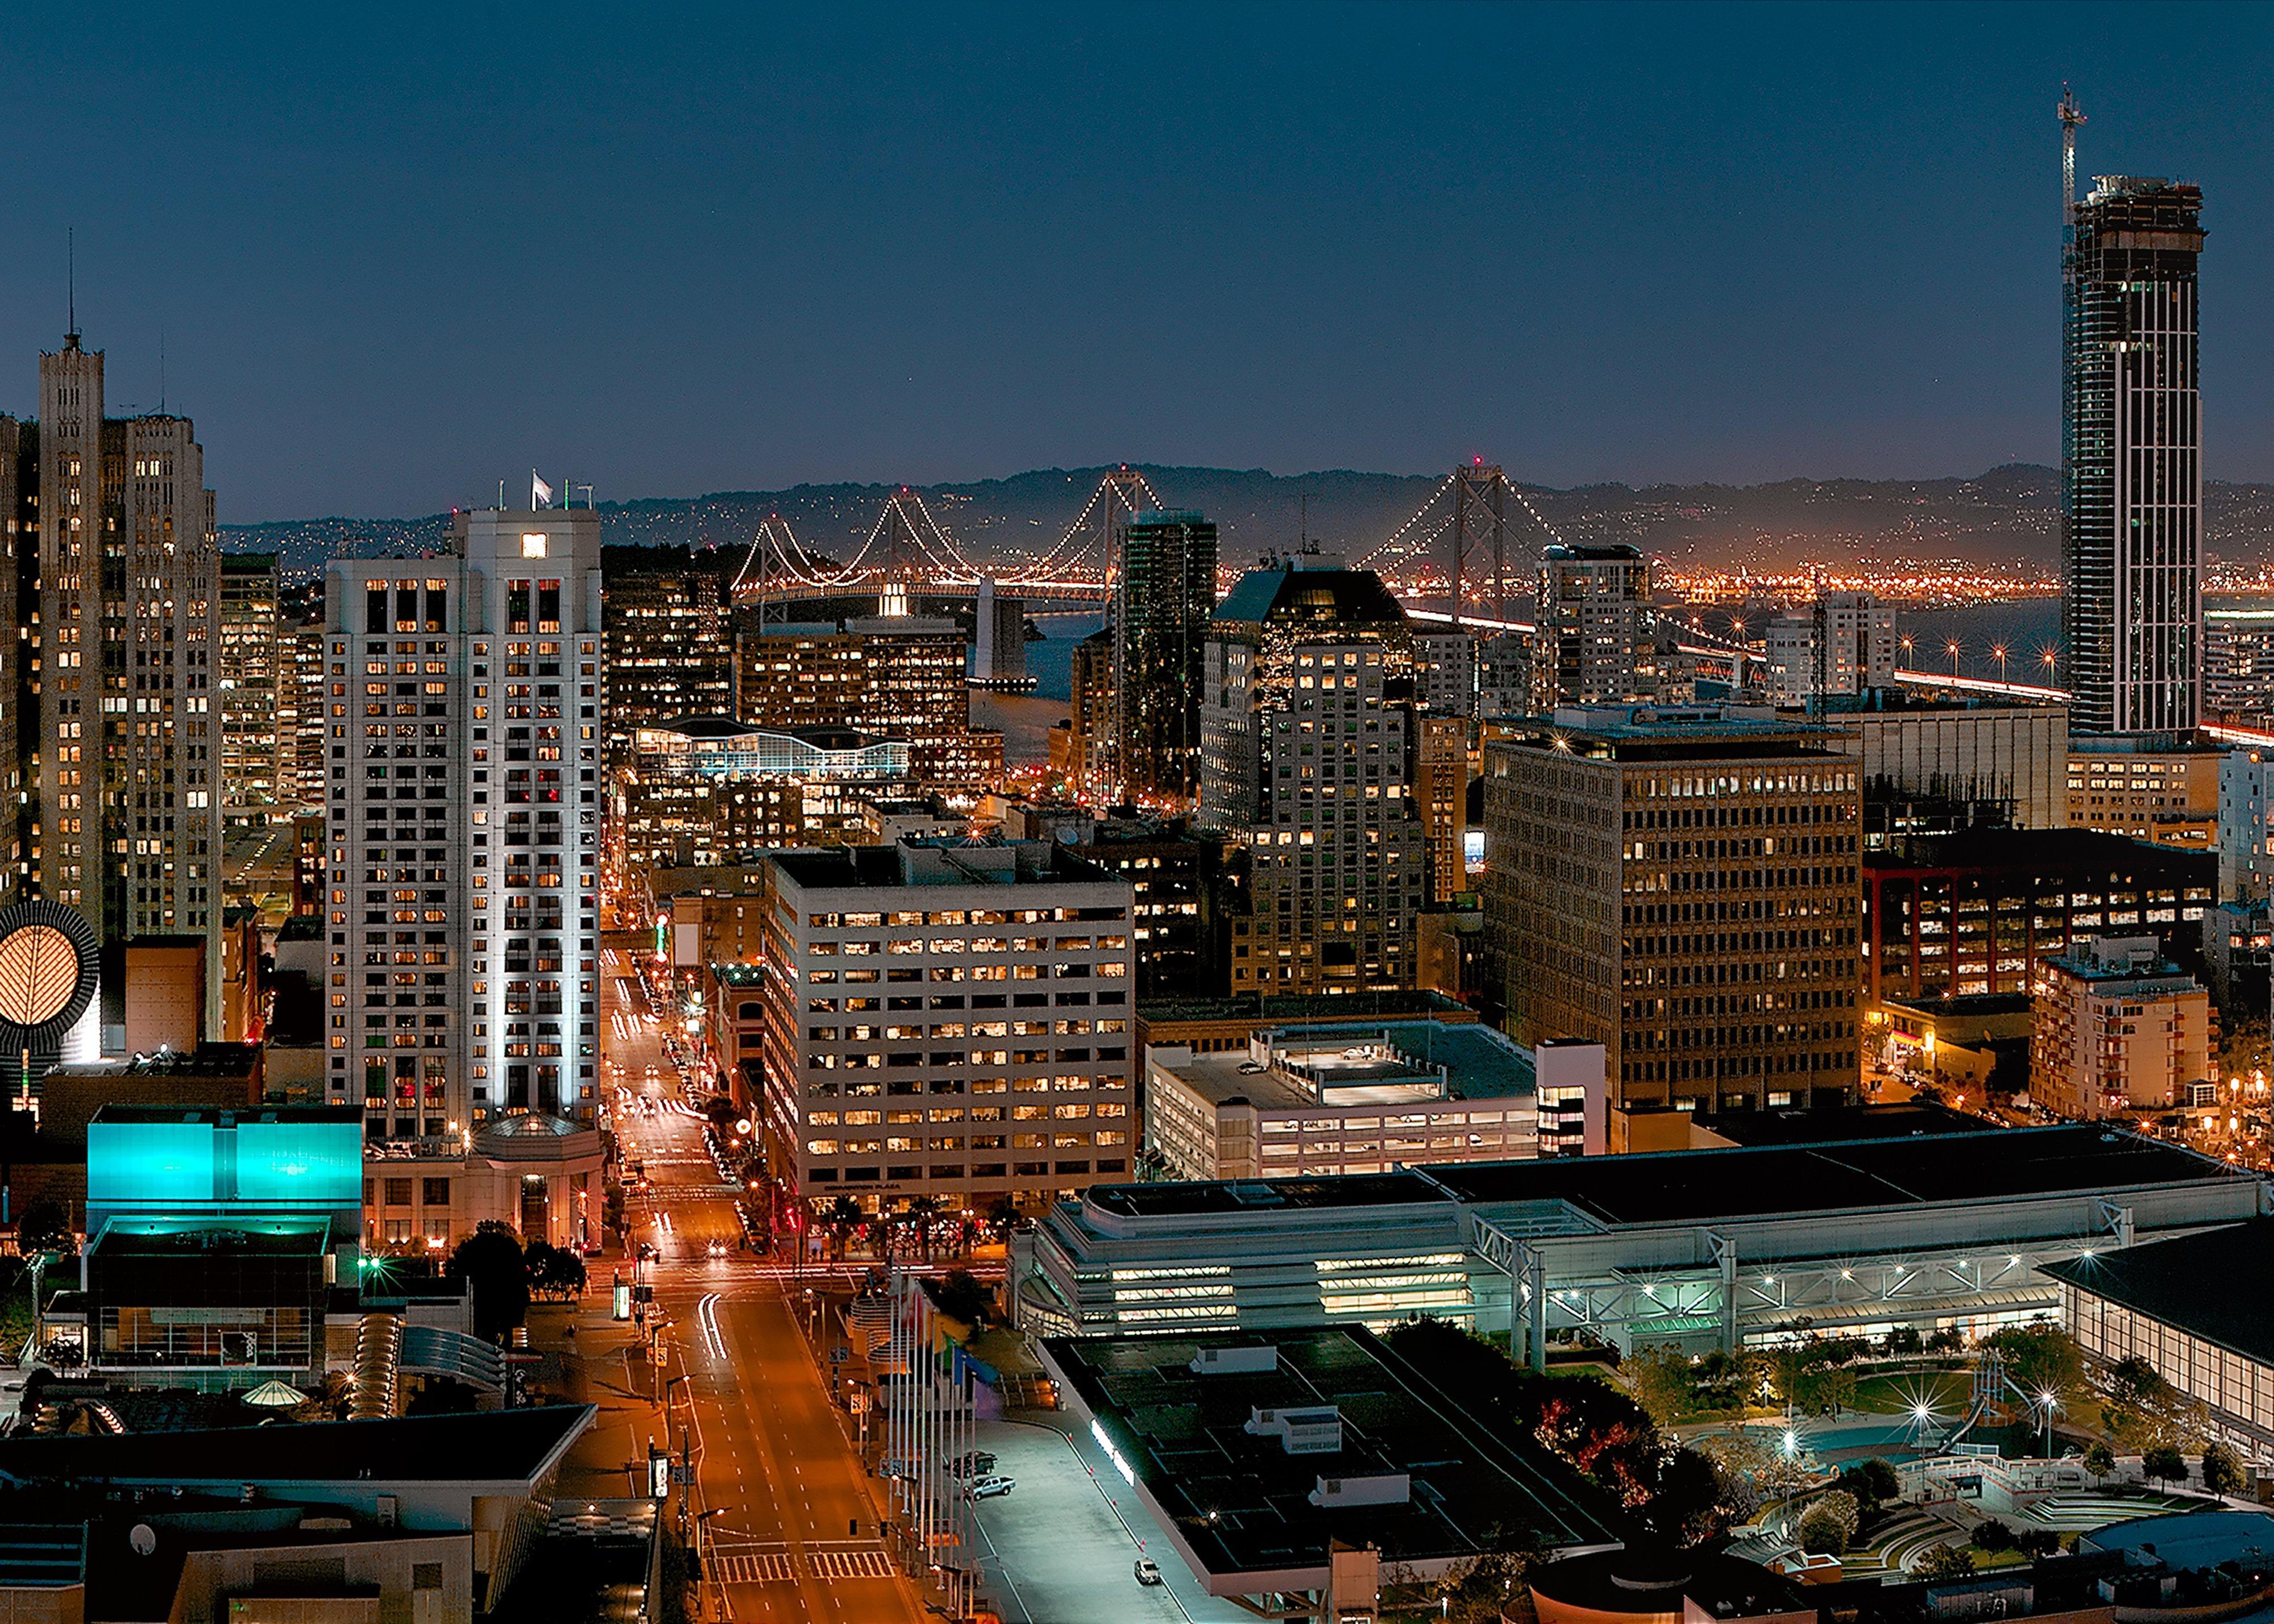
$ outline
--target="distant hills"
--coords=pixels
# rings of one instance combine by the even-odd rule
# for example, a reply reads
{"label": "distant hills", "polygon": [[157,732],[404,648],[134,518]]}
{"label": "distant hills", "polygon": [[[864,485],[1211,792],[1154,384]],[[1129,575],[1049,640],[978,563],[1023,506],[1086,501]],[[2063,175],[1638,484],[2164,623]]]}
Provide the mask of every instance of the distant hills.
{"label": "distant hills", "polygon": [[[1523,487],[1540,515],[1568,541],[1632,543],[1677,565],[1778,570],[1819,561],[1831,566],[1962,559],[1978,565],[2052,571],[2057,562],[2058,470],[2014,463],[1971,477],[1918,481],[1794,479],[1755,485]],[[1302,534],[1354,559],[1386,538],[1431,495],[1443,477],[1330,470],[1283,477],[1262,470],[1143,466],[1142,471],[1166,503],[1201,509],[1219,523],[1223,557],[1232,563],[1292,546]],[[769,514],[780,513],[812,552],[847,558],[867,537],[894,485],[841,484],[600,504],[605,539],[612,545],[715,546],[740,552]],[[1047,549],[1073,520],[1105,470],[1039,470],[1002,479],[918,487],[933,514],[972,558],[984,562],[1015,540],[1019,550]],[[223,528],[228,549],[280,552],[287,574],[314,573],[329,556],[412,553],[448,545],[448,515],[410,518],[281,521]],[[2249,566],[2274,561],[2274,485],[2211,483],[2206,488],[2209,550],[2215,559]],[[1545,539],[1520,510],[1510,513],[1516,533]]]}

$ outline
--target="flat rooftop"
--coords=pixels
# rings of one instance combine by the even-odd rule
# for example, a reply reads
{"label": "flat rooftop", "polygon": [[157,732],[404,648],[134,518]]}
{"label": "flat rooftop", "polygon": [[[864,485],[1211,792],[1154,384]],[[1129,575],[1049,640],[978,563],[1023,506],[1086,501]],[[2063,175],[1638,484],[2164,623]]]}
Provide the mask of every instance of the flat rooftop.
{"label": "flat rooftop", "polygon": [[[1335,1327],[1186,1337],[1047,1339],[1043,1350],[1198,1565],[1209,1590],[1222,1595],[1258,1587],[1238,1577],[1323,1568],[1330,1541],[1379,1546],[1385,1564],[1464,1559],[1531,1534],[1547,1550],[1600,1548],[1624,1538],[1624,1520],[1602,1492],[1530,1442],[1499,1440],[1359,1327]],[[1334,1406],[1342,1425],[1339,1449],[1290,1455],[1276,1436],[1246,1430],[1254,1410]],[[1321,1481],[1404,1473],[1411,1479],[1410,1498],[1382,1505],[1315,1505],[1312,1498]],[[1276,1348],[1276,1369],[1195,1373],[1189,1367],[1202,1349]]]}
{"label": "flat rooftop", "polygon": [[2091,829],[1976,829],[1959,833],[1899,837],[1884,848],[1866,849],[1860,856],[1865,870],[2025,870],[2036,875],[2061,877],[2163,870],[2209,881],[2216,875],[2217,855],[2210,851],[2188,851]]}
{"label": "flat rooftop", "polygon": [[1392,1106],[1448,1100],[1527,1099],[1536,1094],[1536,1071],[1532,1055],[1495,1030],[1480,1025],[1410,1021],[1371,1025],[1284,1028],[1257,1034],[1270,1044],[1270,1063],[1262,1065],[1246,1050],[1195,1055],[1186,1060],[1162,1061],[1158,1048],[1149,1051],[1156,1063],[1216,1106],[1241,1098],[1261,1109]]}
{"label": "flat rooftop", "polygon": [[2090,1124],[2067,1124],[1799,1145],[1777,1145],[1613,1156],[1556,1158],[1433,1166],[1427,1171],[1270,1181],[1221,1181],[1093,1186],[1084,1199],[1104,1212],[1125,1216],[1176,1218],[1291,1208],[1324,1209],[1456,1200],[1471,1205],[1561,1201],[1607,1227],[1688,1223],[1864,1208],[1893,1208],[2253,1177],[2251,1174],[2169,1144]]}
{"label": "flat rooftop", "polygon": [[1696,1124],[1741,1147],[1818,1145],[1993,1130],[1997,1125],[1979,1116],[1924,1101],[1886,1105],[1854,1106],[1813,1109],[1733,1111],[1695,1117]]}
{"label": "flat rooftop", "polygon": [[2274,1216],[2044,1266],[2044,1271],[2090,1294],[2111,1301],[2260,1364],[2274,1367],[2274,1320],[2253,1289],[2237,1289],[2238,1282],[2263,1282],[2274,1268]]}
{"label": "flat rooftop", "polygon": [[231,1493],[242,1484],[302,1484],[343,1481],[534,1484],[548,1471],[598,1413],[591,1405],[565,1405],[492,1412],[159,1433],[0,1438],[0,1478],[75,1483],[159,1484],[192,1488],[217,1485]]}
{"label": "flat rooftop", "polygon": [[922,886],[1004,885],[1082,883],[1126,886],[1126,883],[1054,841],[954,840],[947,843],[903,842],[892,845],[785,851],[771,859],[778,871],[802,890],[892,890]]}

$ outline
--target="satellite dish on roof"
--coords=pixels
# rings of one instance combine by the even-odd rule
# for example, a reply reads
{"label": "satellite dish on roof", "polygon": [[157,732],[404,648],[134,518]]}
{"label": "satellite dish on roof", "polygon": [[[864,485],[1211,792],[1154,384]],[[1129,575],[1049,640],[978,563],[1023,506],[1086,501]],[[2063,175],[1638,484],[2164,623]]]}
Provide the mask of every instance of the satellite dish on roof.
{"label": "satellite dish on roof", "polygon": [[158,1544],[155,1531],[147,1523],[137,1522],[131,1530],[128,1536],[130,1546],[137,1554],[147,1557],[154,1553]]}

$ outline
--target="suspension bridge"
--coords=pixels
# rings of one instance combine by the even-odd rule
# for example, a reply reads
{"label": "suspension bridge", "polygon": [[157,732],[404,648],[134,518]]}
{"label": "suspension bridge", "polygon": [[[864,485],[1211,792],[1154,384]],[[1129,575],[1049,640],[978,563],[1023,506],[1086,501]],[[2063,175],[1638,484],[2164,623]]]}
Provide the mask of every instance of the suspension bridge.
{"label": "suspension bridge", "polygon": [[[882,616],[975,605],[974,673],[1023,671],[1020,614],[1028,605],[1104,605],[1120,584],[1120,533],[1131,519],[1170,506],[1142,471],[1124,464],[1105,472],[1074,517],[1046,548],[1005,548],[983,564],[940,522],[915,486],[899,485],[887,496],[860,548],[840,561],[804,545],[779,512],[761,523],[731,587],[734,602],[788,615],[795,605],[874,599]],[[1531,633],[1538,559],[1543,548],[1564,539],[1502,467],[1476,457],[1450,470],[1414,511],[1365,551],[1352,550],[1352,567],[1375,571],[1419,622],[1467,627],[1481,634]],[[2067,700],[2060,689],[1904,669],[1899,678],[1908,684],[2035,703]],[[1741,642],[1674,620],[1676,649],[1732,677],[1745,658],[1761,658]],[[1219,591],[1231,583],[1220,568]]]}
{"label": "suspension bridge", "polygon": [[[915,487],[900,485],[886,498],[863,542],[848,560],[832,559],[807,545],[778,512],[761,523],[732,586],[737,604],[764,605],[875,597],[883,613],[907,613],[915,601],[991,597],[1035,602],[1102,605],[1118,587],[1120,530],[1136,515],[1169,506],[1142,471],[1126,466],[1106,471],[1073,520],[1046,549],[1009,551],[983,564],[940,522]],[[1376,570],[1399,598],[1423,618],[1473,624],[1482,630],[1529,629],[1528,619],[1510,613],[1530,604],[1534,562],[1540,546],[1561,539],[1522,492],[1506,480],[1502,469],[1479,460],[1453,470],[1390,535],[1352,560],[1353,567]],[[1531,522],[1511,535],[1511,509]]]}

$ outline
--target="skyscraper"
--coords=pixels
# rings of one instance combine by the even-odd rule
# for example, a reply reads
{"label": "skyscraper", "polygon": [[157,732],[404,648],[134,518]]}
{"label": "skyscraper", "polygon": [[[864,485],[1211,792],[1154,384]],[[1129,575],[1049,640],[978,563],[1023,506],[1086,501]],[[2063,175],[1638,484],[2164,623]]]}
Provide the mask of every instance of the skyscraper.
{"label": "skyscraper", "polygon": [[1581,545],[1557,543],[1543,551],[1539,575],[1532,672],[1533,710],[1543,716],[1559,705],[1644,703],[1660,696],[1652,628],[1648,561],[1639,549],[1629,545]]}
{"label": "skyscraper", "polygon": [[599,743],[606,714],[600,683],[599,526],[595,514],[583,509],[461,514],[456,557],[332,561],[325,641],[329,679],[328,1101],[362,1105],[373,1139],[437,1139],[505,1115],[537,1111],[591,1126],[596,1097]]}
{"label": "skyscraper", "polygon": [[641,726],[672,725],[688,717],[729,714],[734,691],[734,619],[716,550],[705,553],[689,548],[614,546],[604,549],[605,638],[610,683],[610,754],[618,759],[629,754],[633,733]]}
{"label": "skyscraper", "polygon": [[1215,601],[1217,527],[1195,511],[1159,510],[1135,515],[1121,532],[1122,568],[1115,605],[1117,686],[1119,700],[1116,770],[1125,795],[1188,801],[1198,786],[1199,713],[1205,643]]}
{"label": "skyscraper", "polygon": [[222,784],[225,806],[231,808],[267,808],[279,801],[282,732],[280,722],[280,622],[278,555],[273,553],[225,554],[221,560],[220,700],[222,722]]}
{"label": "skyscraper", "polygon": [[119,419],[104,415],[104,352],[85,350],[75,330],[58,351],[41,355],[38,421],[10,425],[0,450],[12,449],[9,498],[19,643],[9,695],[15,741],[10,768],[22,797],[14,840],[19,874],[43,897],[82,913],[104,948],[100,1041],[110,1052],[125,1047],[128,948],[138,941],[170,951],[202,944],[202,1030],[220,1034],[219,566],[213,493],[202,485],[202,453],[190,420],[162,412]]}
{"label": "skyscraper", "polygon": [[1374,574],[1296,560],[1248,572],[1217,607],[1209,634],[1201,710],[1203,751],[1200,819],[1250,846],[1254,954],[1234,950],[1232,990],[1303,993],[1403,987],[1412,983],[1414,918],[1429,896],[1431,873],[1425,809],[1415,792],[1414,662],[1406,613]]}
{"label": "skyscraper", "polygon": [[1607,707],[1570,710],[1485,747],[1486,909],[1490,994],[1504,1002],[1510,1034],[1524,1044],[1570,1036],[1606,1045],[1615,1102],[1721,1109],[1851,1103],[1857,1082],[1859,773],[1820,731],[1710,708]]}
{"label": "skyscraper", "polygon": [[2063,201],[2074,219],[2064,253],[2063,616],[2073,730],[2082,733],[2166,732],[2192,728],[2198,722],[2203,618],[2199,590],[2202,477],[2197,328],[2197,263],[2202,242],[2200,188],[2155,179],[2102,176],[2082,202]]}

